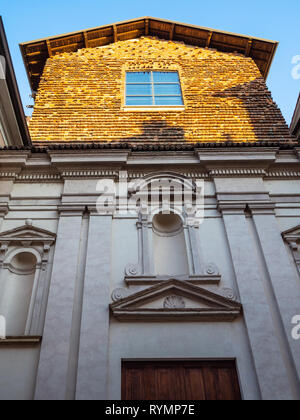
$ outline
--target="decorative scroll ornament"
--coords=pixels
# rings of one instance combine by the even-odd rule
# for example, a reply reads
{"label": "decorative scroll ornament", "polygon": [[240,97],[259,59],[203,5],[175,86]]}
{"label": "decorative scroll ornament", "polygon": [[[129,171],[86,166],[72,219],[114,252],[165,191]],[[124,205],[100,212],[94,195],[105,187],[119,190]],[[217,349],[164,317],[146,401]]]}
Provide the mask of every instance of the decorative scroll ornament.
{"label": "decorative scroll ornament", "polygon": [[172,295],[165,298],[164,303],[164,308],[169,309],[180,309],[185,308],[186,305],[184,299],[181,297],[176,295]]}
{"label": "decorative scroll ornament", "polygon": [[211,275],[217,275],[219,274],[219,270],[217,266],[213,263],[210,263],[206,265],[205,270],[206,274]]}
{"label": "decorative scroll ornament", "polygon": [[111,296],[113,302],[116,302],[125,298],[129,295],[128,294],[127,290],[122,288],[119,288],[114,290]]}
{"label": "decorative scroll ornament", "polygon": [[228,299],[235,302],[238,300],[237,297],[236,293],[230,288],[224,288],[221,290],[222,296],[223,296]]}
{"label": "decorative scroll ornament", "polygon": [[138,264],[128,264],[125,269],[125,272],[126,276],[139,276],[137,275],[141,274],[141,270]]}

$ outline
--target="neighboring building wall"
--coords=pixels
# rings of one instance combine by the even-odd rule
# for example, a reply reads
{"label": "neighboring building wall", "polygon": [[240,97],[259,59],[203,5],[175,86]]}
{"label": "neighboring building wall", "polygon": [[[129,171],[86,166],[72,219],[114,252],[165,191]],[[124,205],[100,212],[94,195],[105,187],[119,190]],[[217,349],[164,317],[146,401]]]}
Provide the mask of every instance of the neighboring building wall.
{"label": "neighboring building wall", "polygon": [[300,94],[298,100],[292,120],[290,128],[291,134],[295,136],[298,141],[300,140]]}
{"label": "neighboring building wall", "polygon": [[1,17],[0,15],[0,147],[7,146],[19,146],[28,145],[31,143],[28,129],[16,80],[6,37]]}
{"label": "neighboring building wall", "polygon": [[[70,141],[120,141],[124,142],[143,141],[215,142],[234,141],[244,142],[268,140],[280,140],[289,138],[289,131],[280,111],[272,99],[258,68],[252,59],[237,55],[223,53],[207,49],[188,46],[181,43],[144,37],[138,39],[118,42],[104,47],[83,49],[75,53],[60,54],[48,59],[40,84],[30,128],[32,139],[36,142],[51,141],[55,142]],[[125,75],[126,70],[178,70],[182,86],[185,110],[168,112],[159,110],[144,112],[134,112],[124,109]]]}
{"label": "neighboring building wall", "polygon": [[[1,151],[0,158],[7,168],[1,179],[2,224],[0,237],[2,262],[8,261],[11,248],[20,234],[18,249],[24,250],[27,229],[39,228],[36,234],[46,242],[50,234],[57,236],[43,260],[43,268],[36,287],[38,292],[32,303],[40,309],[32,312],[39,314],[31,329],[31,334],[44,335],[39,359],[39,344],[11,344],[9,349],[0,344],[1,398],[74,399],[119,399],[121,395],[121,360],[154,359],[236,359],[243,399],[300,399],[299,379],[300,365],[299,341],[292,340],[292,317],[300,312],[300,287],[295,248],[300,247],[300,164],[297,149],[280,150],[276,148],[226,148],[217,150],[208,148],[176,154],[172,152],[130,152],[126,150],[50,150],[46,153],[22,151],[17,152]],[[222,321],[172,322],[118,321],[108,310],[113,297],[128,295],[150,288],[151,284],[125,283],[125,268],[128,276],[138,260],[138,241],[137,216],[97,214],[96,203],[98,197],[97,182],[105,177],[117,182],[120,169],[127,170],[131,180],[138,175],[172,173],[205,180],[205,220],[196,232],[194,251],[199,252],[199,274],[205,274],[209,263],[208,273],[221,276],[220,283],[207,281],[200,287],[242,302],[243,314],[233,321]],[[6,231],[21,227],[12,244],[5,248]],[[151,219],[146,222],[151,256]],[[40,252],[40,238],[29,246]],[[235,171],[227,161],[235,161]]]}

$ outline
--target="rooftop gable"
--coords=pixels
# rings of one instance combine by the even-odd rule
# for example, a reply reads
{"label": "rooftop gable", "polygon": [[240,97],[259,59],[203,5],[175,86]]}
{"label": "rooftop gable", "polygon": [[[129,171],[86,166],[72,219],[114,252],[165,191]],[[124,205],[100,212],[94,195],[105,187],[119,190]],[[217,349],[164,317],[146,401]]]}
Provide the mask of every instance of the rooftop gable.
{"label": "rooftop gable", "polygon": [[93,48],[107,45],[115,42],[137,38],[144,36],[154,36],[158,38],[183,42],[189,45],[193,45],[206,48],[216,49],[218,51],[230,53],[239,53],[254,60],[261,72],[263,77],[266,79],[278,44],[278,42],[216,30],[207,28],[149,17],[145,17],[132,20],[126,21],[90,29],[38,40],[20,44],[22,54],[32,90],[37,91],[45,64],[48,58],[61,53],[70,52],[75,52],[83,48]]}

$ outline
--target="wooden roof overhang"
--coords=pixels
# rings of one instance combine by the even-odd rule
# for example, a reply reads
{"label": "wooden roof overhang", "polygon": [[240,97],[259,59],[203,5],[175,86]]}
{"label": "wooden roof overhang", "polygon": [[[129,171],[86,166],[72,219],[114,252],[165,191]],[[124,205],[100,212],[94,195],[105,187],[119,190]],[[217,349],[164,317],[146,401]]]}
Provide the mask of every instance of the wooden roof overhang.
{"label": "wooden roof overhang", "polygon": [[90,29],[19,44],[27,72],[32,90],[36,92],[47,59],[57,54],[73,52],[83,48],[93,48],[107,45],[119,41],[132,39],[144,36],[152,36],[164,39],[178,41],[191,45],[207,48],[215,49],[222,52],[237,53],[250,57],[255,61],[263,76],[266,80],[278,43],[278,42],[221,31],[197,26],[149,17],[145,17],[132,20],[126,21]]}

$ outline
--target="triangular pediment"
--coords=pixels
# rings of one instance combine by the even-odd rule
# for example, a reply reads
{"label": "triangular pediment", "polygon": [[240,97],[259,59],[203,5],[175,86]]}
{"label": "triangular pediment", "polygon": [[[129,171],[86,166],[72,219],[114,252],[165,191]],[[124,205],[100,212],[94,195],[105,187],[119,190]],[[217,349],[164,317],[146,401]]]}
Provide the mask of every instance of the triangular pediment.
{"label": "triangular pediment", "polygon": [[300,225],[299,225],[295,227],[283,232],[282,235],[285,240],[296,240],[294,241],[300,240]]}
{"label": "triangular pediment", "polygon": [[221,295],[186,282],[173,279],[164,282],[133,294],[111,304],[110,307],[113,315],[120,320],[136,320],[161,321],[165,320],[172,321],[231,321],[240,315],[242,309],[241,304],[233,301]]}
{"label": "triangular pediment", "polygon": [[35,242],[52,243],[55,241],[56,235],[49,231],[33,226],[27,223],[26,225],[10,230],[0,233],[0,243],[21,242],[25,241],[26,242]]}

